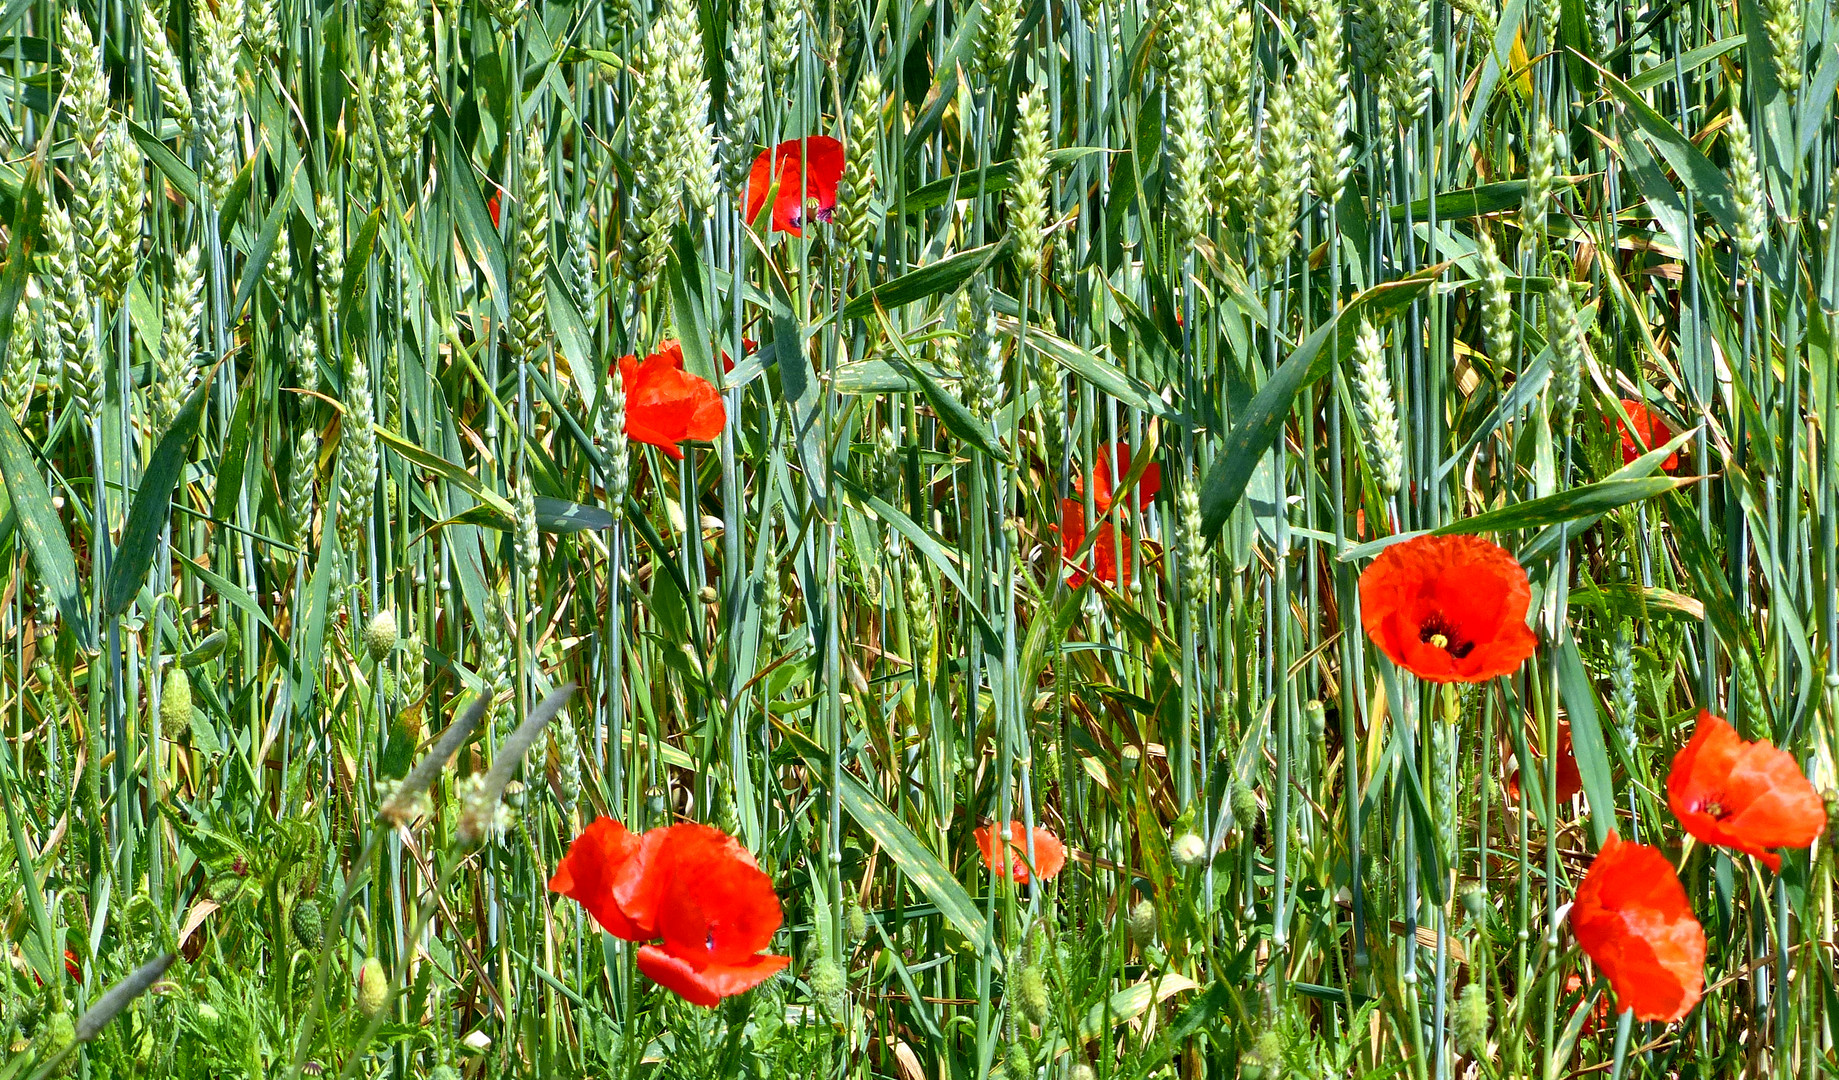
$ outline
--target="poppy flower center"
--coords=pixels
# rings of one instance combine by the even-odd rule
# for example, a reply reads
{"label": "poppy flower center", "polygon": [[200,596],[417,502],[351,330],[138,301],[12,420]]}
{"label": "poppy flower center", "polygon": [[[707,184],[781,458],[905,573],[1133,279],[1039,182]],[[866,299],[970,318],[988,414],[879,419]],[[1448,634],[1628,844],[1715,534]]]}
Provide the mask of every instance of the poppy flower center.
{"label": "poppy flower center", "polygon": [[1723,806],[1718,797],[1713,797],[1702,804],[1701,811],[1715,820],[1722,821],[1731,816],[1731,812]]}
{"label": "poppy flower center", "polygon": [[1441,613],[1433,613],[1420,624],[1420,641],[1444,650],[1457,660],[1465,658],[1474,649],[1474,642],[1461,638]]}

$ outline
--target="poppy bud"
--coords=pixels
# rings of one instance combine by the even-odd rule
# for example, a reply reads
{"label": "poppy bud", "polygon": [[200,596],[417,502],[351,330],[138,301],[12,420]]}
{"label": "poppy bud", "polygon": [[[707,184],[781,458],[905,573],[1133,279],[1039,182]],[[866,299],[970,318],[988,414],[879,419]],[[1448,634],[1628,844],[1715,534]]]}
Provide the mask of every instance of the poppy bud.
{"label": "poppy bud", "polygon": [[816,960],[807,972],[807,983],[816,1002],[825,1009],[833,1013],[841,1012],[845,1002],[847,987],[846,977],[839,964],[827,955]]}
{"label": "poppy bud", "polygon": [[162,687],[160,702],[160,719],[162,726],[169,734],[190,726],[192,711],[192,701],[188,676],[181,670],[174,670],[168,674]]}
{"label": "poppy bud", "polygon": [[716,603],[719,595],[715,587],[711,585],[705,585],[699,590],[698,597],[701,603],[705,605],[711,605]]}
{"label": "poppy bud", "polygon": [[1016,1044],[1010,1047],[1004,1058],[1004,1071],[1008,1080],[1033,1080],[1035,1073],[1032,1057],[1023,1046]]}
{"label": "poppy bud", "polygon": [[299,901],[294,907],[290,915],[290,928],[302,947],[310,951],[317,950],[323,940],[324,920],[322,908],[316,898],[308,897]]}
{"label": "poppy bud", "polygon": [[[72,1044],[76,1036],[74,1019],[68,1011],[60,1010],[49,1015],[39,1034],[41,1058],[48,1059]],[[74,1056],[67,1059],[54,1075],[65,1075],[72,1071],[76,1063]]]}
{"label": "poppy bud", "polygon": [[1251,785],[1242,781],[1235,781],[1232,788],[1231,801],[1233,820],[1236,825],[1242,829],[1250,829],[1256,822],[1259,811],[1259,805],[1256,794]]}
{"label": "poppy bud", "polygon": [[1157,912],[1153,901],[1146,898],[1139,901],[1130,908],[1127,917],[1127,927],[1131,940],[1140,946],[1145,946],[1153,942],[1157,931]]}
{"label": "poppy bud", "polygon": [[1096,1072],[1087,1062],[1079,1062],[1073,1065],[1069,1073],[1069,1080],[1097,1080]]}
{"label": "poppy bud", "polygon": [[1267,1027],[1257,1038],[1250,1049],[1239,1060],[1239,1075],[1244,1080],[1275,1080],[1282,1075],[1282,1044],[1280,1034],[1273,1028]]}
{"label": "poppy bud", "polygon": [[1020,1012],[1029,1022],[1037,1027],[1043,1026],[1047,1018],[1048,1003],[1047,988],[1043,974],[1038,965],[1030,964],[1021,968],[1017,974],[1012,989]]}
{"label": "poppy bud", "polygon": [[1479,1059],[1486,1054],[1490,1015],[1489,1003],[1480,982],[1470,982],[1464,987],[1457,1000],[1453,1021],[1456,1046],[1459,1052],[1469,1057]]}
{"label": "poppy bud", "polygon": [[1479,923],[1485,916],[1487,909],[1487,892],[1478,886],[1472,886],[1462,892],[1461,899],[1464,910],[1470,920]]}
{"label": "poppy bud", "polygon": [[392,610],[384,609],[375,614],[362,631],[361,640],[366,651],[373,661],[382,661],[396,646],[398,639],[398,628],[396,618]]}
{"label": "poppy bud", "polygon": [[1176,838],[1171,846],[1171,855],[1177,867],[1184,869],[1192,869],[1203,864],[1206,859],[1206,843],[1197,833],[1187,832]]}
{"label": "poppy bud", "polygon": [[866,913],[857,901],[851,897],[845,904],[845,930],[850,943],[861,942],[868,934],[868,921]]}
{"label": "poppy bud", "polygon": [[359,1007],[366,1016],[373,1017],[382,1011],[388,1002],[389,988],[389,977],[380,959],[373,956],[366,959],[360,969],[357,993]]}

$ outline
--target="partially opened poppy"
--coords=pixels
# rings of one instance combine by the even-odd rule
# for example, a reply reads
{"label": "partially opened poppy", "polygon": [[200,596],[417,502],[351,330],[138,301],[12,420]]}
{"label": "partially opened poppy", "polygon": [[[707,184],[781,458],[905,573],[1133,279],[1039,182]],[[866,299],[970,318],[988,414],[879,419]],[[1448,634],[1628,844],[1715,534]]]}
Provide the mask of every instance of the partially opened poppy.
{"label": "partially opened poppy", "polygon": [[[1568,722],[1560,721],[1559,726],[1558,749],[1556,768],[1558,802],[1562,803],[1576,796],[1582,791],[1581,777],[1573,749]],[[1518,798],[1520,794],[1520,770],[1516,769],[1508,779],[1506,787],[1510,797]],[[1543,762],[1535,762],[1535,769],[1542,783],[1545,776]]]}
{"label": "partially opened poppy", "polygon": [[641,972],[695,1005],[708,1006],[752,988],[789,964],[789,957],[762,953],[782,924],[782,910],[770,880],[746,849],[725,833],[706,825],[684,824],[653,829],[638,837],[611,819],[600,818],[575,839],[549,886],[581,902],[611,934],[643,944],[636,959]]}
{"label": "partially opened poppy", "polygon": [[1388,546],[1361,575],[1359,586],[1363,625],[1370,639],[1391,661],[1429,681],[1477,683],[1514,672],[1534,651],[1537,639],[1525,622],[1531,593],[1526,573],[1507,550],[1477,536],[1426,536]]}
{"label": "partially opened poppy", "polygon": [[621,358],[618,367],[626,400],[626,434],[631,440],[656,445],[675,460],[683,458],[679,444],[688,440],[713,440],[725,426],[726,412],[720,393],[707,380],[684,371],[681,343],[668,339],[641,363],[631,354]]}
{"label": "partially opened poppy", "polygon": [[[974,836],[986,865],[999,875],[1007,871],[1016,883],[1023,884],[1031,880],[1028,857],[1029,833],[1021,822],[1012,820],[1010,824],[1008,842],[1004,844],[993,823],[984,825],[974,830]],[[1036,826],[1032,831],[1034,877],[1043,880],[1051,879],[1061,871],[1065,862],[1065,849],[1061,841],[1045,828]]]}
{"label": "partially opened poppy", "polygon": [[1808,846],[1822,832],[1827,821],[1823,801],[1790,754],[1774,747],[1768,740],[1746,742],[1725,720],[1701,709],[1693,738],[1676,754],[1667,783],[1669,805],[1687,831],[1702,841],[1752,854],[1774,871],[1780,868],[1781,859],[1771,848]]}
{"label": "partially opened poppy", "polygon": [[[1621,399],[1621,404],[1629,422],[1625,424],[1619,417],[1608,415],[1603,416],[1604,424],[1619,433],[1624,464],[1630,464],[1649,451],[1670,441],[1676,433],[1663,417],[1640,401],[1631,399]],[[1679,466],[1679,453],[1673,452],[1660,465],[1663,471],[1671,472]]]}
{"label": "partially opened poppy", "polygon": [[1672,1022],[1686,1015],[1702,996],[1706,941],[1703,929],[1691,910],[1685,892],[1671,864],[1657,848],[1621,841],[1613,832],[1580,882],[1568,919],[1582,949],[1609,979],[1620,1011],[1634,1010],[1636,1020]]}
{"label": "partially opened poppy", "polygon": [[802,226],[809,221],[830,222],[837,200],[837,190],[844,168],[844,148],[838,140],[823,135],[785,141],[756,157],[749,175],[746,202],[746,220],[751,223],[758,218],[776,181],[778,185],[772,212],[772,229],[802,236]]}

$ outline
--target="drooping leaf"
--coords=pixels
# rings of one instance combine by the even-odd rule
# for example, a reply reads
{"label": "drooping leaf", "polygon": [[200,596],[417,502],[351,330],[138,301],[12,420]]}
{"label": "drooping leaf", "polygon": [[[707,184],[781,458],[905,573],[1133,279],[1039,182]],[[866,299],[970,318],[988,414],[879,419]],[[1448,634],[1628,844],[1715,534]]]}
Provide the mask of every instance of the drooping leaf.
{"label": "drooping leaf", "polygon": [[154,449],[133,500],[107,579],[105,612],[112,615],[123,613],[134,602],[157,552],[160,538],[170,514],[172,494],[184,470],[189,450],[197,432],[212,381],[209,377],[200,380]]}

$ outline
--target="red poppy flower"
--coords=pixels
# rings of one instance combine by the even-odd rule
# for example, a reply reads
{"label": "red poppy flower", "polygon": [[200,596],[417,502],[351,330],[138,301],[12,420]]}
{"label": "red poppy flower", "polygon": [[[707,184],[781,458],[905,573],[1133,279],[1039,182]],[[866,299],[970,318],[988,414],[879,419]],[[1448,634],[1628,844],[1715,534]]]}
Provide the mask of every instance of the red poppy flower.
{"label": "red poppy flower", "polygon": [[1637,1020],[1675,1021],[1687,1014],[1702,996],[1706,940],[1673,867],[1657,848],[1622,841],[1612,832],[1579,886],[1568,919],[1582,949],[1609,979],[1621,1010],[1633,1009]]}
{"label": "red poppy flower", "polygon": [[750,223],[758,218],[775,181],[779,184],[772,211],[772,229],[802,236],[802,227],[809,219],[829,223],[837,200],[837,189],[844,167],[844,148],[836,139],[822,136],[783,141],[769,151],[762,151],[753,164],[748,181],[746,200],[746,218]]}
{"label": "red poppy flower", "polygon": [[[1670,441],[1677,434],[1663,417],[1638,400],[1622,399],[1621,404],[1628,417],[1628,423],[1624,423],[1619,417],[1607,415],[1603,417],[1604,425],[1619,433],[1624,464],[1630,464],[1645,453]],[[1671,472],[1679,466],[1679,453],[1673,452],[1661,464],[1662,471]]]}
{"label": "red poppy flower", "polygon": [[[1090,552],[1091,572],[1082,567],[1076,568],[1069,578],[1069,587],[1078,588],[1093,578],[1114,585],[1128,586],[1133,543],[1126,528],[1118,521],[1105,518],[1115,500],[1114,477],[1126,476],[1130,470],[1131,452],[1127,444],[1117,443],[1102,447],[1092,474],[1094,508],[1100,519],[1100,533]],[[1063,554],[1070,561],[1087,537],[1083,500],[1062,499],[1061,533]],[[1159,464],[1153,463],[1146,467],[1137,485],[1135,499],[1126,501],[1142,513],[1160,490],[1161,476]],[[1077,493],[1084,494],[1084,478],[1074,476],[1072,486]]]}
{"label": "red poppy flower", "polygon": [[1536,637],[1524,622],[1531,597],[1526,573],[1508,551],[1488,541],[1475,536],[1423,536],[1387,547],[1361,575],[1359,589],[1364,630],[1379,649],[1395,663],[1432,682],[1481,682],[1514,672],[1534,652]]}
{"label": "red poppy flower", "polygon": [[1808,846],[1822,831],[1827,821],[1822,800],[1790,755],[1766,741],[1745,742],[1725,720],[1701,709],[1693,738],[1676,754],[1667,783],[1669,805],[1688,833],[1710,844],[1733,848],[1755,856],[1772,870],[1779,870],[1781,859],[1770,848]]}
{"label": "red poppy flower", "polygon": [[78,957],[72,949],[66,948],[64,952],[64,965],[68,976],[74,981],[81,981],[82,974]]}
{"label": "red poppy flower", "polygon": [[706,825],[685,824],[653,829],[638,837],[610,819],[601,818],[576,839],[549,886],[581,902],[610,933],[643,944],[636,959],[641,972],[695,1005],[709,1006],[755,986],[790,963],[788,957],[762,953],[782,924],[782,910],[769,878],[748,851],[729,835]]}
{"label": "red poppy flower", "polygon": [[487,202],[487,208],[495,229],[500,223],[500,195],[498,191],[494,190]]}
{"label": "red poppy flower", "polygon": [[681,344],[675,340],[667,340],[641,363],[631,353],[620,359],[618,368],[626,400],[626,434],[631,440],[656,445],[675,460],[683,458],[678,444],[687,440],[709,441],[719,435],[726,421],[725,406],[718,391],[706,379],[684,372]]}
{"label": "red poppy flower", "polygon": [[[1581,777],[1573,750],[1568,721],[1559,723],[1558,757],[1556,768],[1558,802],[1566,802],[1582,791]],[[1506,785],[1509,796],[1517,799],[1520,794],[1519,769],[1509,777]],[[1538,775],[1543,778],[1543,769],[1540,765]]]}
{"label": "red poppy flower", "polygon": [[[1011,820],[1008,844],[1002,844],[993,824],[986,824],[974,830],[974,836],[985,863],[998,873],[1003,873],[1005,862],[1014,881],[1019,884],[1030,882],[1027,854],[1028,835],[1022,823]],[[1065,849],[1061,841],[1045,828],[1037,827],[1032,832],[1034,851],[1033,863],[1039,879],[1049,880],[1060,872],[1065,862]],[[1005,850],[1000,853],[996,849],[1000,843]]]}

